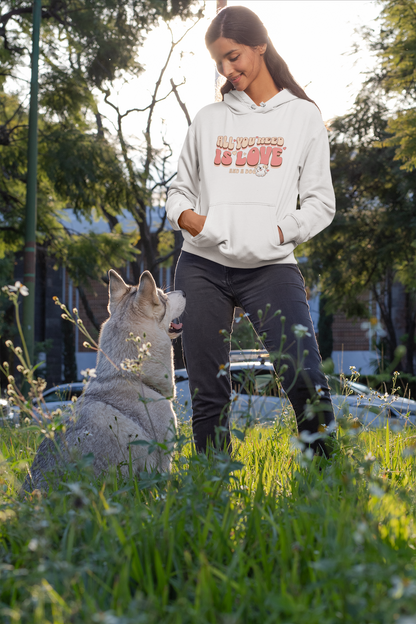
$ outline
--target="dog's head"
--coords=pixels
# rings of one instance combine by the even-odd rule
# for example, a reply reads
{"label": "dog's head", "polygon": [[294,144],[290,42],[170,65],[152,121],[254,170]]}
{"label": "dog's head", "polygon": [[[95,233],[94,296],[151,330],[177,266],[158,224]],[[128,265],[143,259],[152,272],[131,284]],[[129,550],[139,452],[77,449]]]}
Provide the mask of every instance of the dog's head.
{"label": "dog's head", "polygon": [[268,169],[266,165],[263,165],[259,164],[256,169],[255,172],[256,172],[255,175],[259,177],[263,177],[268,173]]}
{"label": "dog's head", "polygon": [[108,309],[110,316],[123,311],[127,314],[132,312],[146,319],[155,321],[164,329],[171,339],[176,338],[182,332],[182,323],[172,322],[183,313],[186,304],[185,295],[182,291],[176,291],[165,293],[157,287],[153,277],[149,271],[144,271],[137,286],[128,286],[116,271],[109,270],[109,298]]}

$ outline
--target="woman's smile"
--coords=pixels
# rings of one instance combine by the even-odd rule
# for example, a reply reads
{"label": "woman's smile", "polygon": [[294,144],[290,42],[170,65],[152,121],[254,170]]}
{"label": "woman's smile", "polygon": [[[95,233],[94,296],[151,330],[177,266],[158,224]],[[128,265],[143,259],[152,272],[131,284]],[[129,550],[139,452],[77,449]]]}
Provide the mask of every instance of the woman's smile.
{"label": "woman's smile", "polygon": [[240,74],[234,77],[230,77],[229,79],[235,86],[239,82],[242,75],[243,74]]}
{"label": "woman's smile", "polygon": [[209,48],[212,57],[216,63],[218,72],[229,80],[235,89],[240,91],[249,89],[252,84],[260,80],[265,69],[262,55],[266,49],[266,45],[252,47],[237,43],[231,39],[220,37]]}

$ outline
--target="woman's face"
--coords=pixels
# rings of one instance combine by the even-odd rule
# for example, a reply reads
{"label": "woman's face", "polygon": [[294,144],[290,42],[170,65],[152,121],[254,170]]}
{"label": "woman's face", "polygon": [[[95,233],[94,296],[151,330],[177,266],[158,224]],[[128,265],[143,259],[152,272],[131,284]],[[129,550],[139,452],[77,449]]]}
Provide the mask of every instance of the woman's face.
{"label": "woman's face", "polygon": [[253,82],[262,80],[262,74],[266,68],[263,57],[267,44],[254,47],[236,43],[234,40],[221,37],[208,47],[212,57],[216,63],[218,72],[229,80],[237,91],[246,91],[250,86],[253,87]]}

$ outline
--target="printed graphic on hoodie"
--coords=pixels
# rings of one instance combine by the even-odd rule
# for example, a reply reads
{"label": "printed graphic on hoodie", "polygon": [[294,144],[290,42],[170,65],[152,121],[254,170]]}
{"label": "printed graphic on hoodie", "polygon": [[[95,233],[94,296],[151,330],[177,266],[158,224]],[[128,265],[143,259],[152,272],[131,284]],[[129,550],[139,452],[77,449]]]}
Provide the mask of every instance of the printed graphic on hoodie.
{"label": "printed graphic on hoodie", "polygon": [[224,136],[220,135],[217,139],[214,165],[229,167],[233,165],[238,168],[233,168],[228,171],[232,173],[250,174],[254,173],[257,177],[264,177],[269,171],[269,167],[273,168],[277,168],[281,166],[283,161],[282,154],[286,148],[282,137],[238,137],[235,139],[231,136]]}

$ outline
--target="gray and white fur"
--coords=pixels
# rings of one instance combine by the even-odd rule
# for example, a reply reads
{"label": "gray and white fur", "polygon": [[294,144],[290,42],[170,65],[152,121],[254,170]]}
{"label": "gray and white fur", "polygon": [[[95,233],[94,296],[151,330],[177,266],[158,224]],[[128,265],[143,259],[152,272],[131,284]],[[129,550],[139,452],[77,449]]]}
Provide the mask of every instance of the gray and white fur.
{"label": "gray and white fur", "polygon": [[[134,440],[155,441],[159,443],[171,442],[176,432],[176,417],[171,403],[175,395],[172,341],[180,332],[182,326],[171,322],[185,310],[185,294],[181,291],[175,291],[167,294],[157,287],[149,271],[143,273],[137,286],[128,286],[114,270],[109,270],[109,317],[101,326],[96,371],[96,376],[89,381],[83,394],[76,403],[75,417],[67,421],[65,433],[56,433],[54,440],[45,438],[39,447],[35,459],[22,487],[23,494],[34,489],[47,489],[50,483],[55,484],[67,463],[90,453],[94,456],[93,465],[96,476],[107,471],[110,466],[119,466],[122,474],[127,475],[129,471],[129,452],[134,473],[149,470],[169,471],[171,467],[171,454],[159,448],[149,455],[148,445],[130,445]],[[138,373],[124,370],[120,365],[125,359],[138,360],[138,347],[147,342],[151,344],[149,357],[145,358]],[[141,337],[141,345],[131,340],[131,334]]]}

